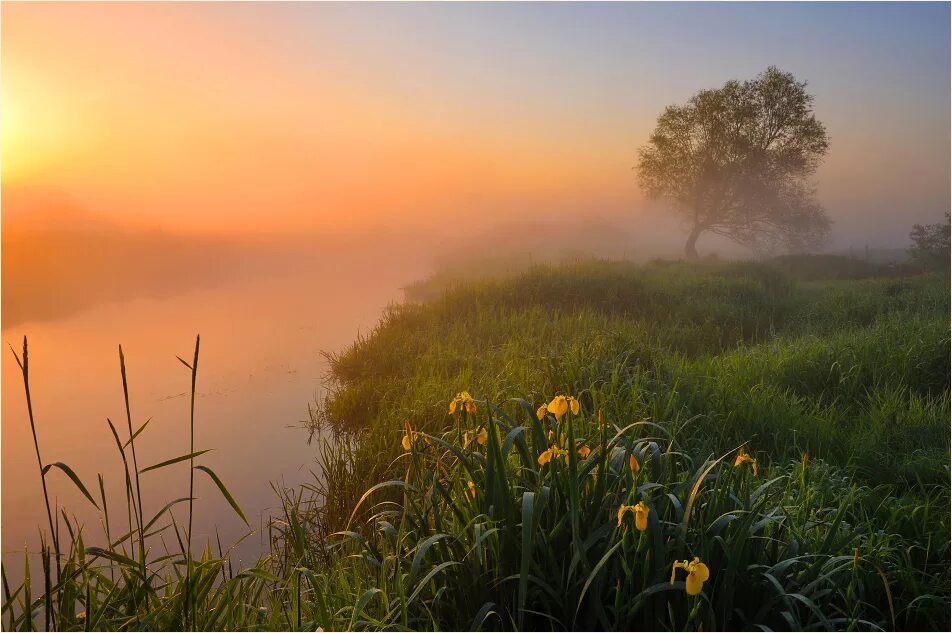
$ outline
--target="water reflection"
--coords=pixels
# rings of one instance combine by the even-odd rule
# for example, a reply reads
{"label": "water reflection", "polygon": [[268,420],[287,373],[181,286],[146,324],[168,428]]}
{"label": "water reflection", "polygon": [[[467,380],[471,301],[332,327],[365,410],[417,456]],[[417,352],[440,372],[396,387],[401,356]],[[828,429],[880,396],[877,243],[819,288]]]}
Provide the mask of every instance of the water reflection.
{"label": "water reflection", "polygon": [[[190,357],[195,333],[203,335],[198,382],[196,448],[215,449],[197,460],[215,470],[233,492],[255,529],[262,525],[276,499],[270,483],[280,479],[291,485],[310,479],[316,453],[300,426],[310,401],[321,394],[325,365],[319,351],[342,348],[373,326],[387,303],[400,298],[400,286],[423,273],[422,260],[405,254],[386,256],[376,247],[356,252],[287,257],[254,274],[231,273],[215,283],[183,284],[181,289],[133,298],[116,297],[91,306],[71,307],[67,314],[4,324],[3,341],[18,347],[24,334],[29,336],[32,393],[43,462],[64,461],[95,491],[97,472],[104,475],[114,534],[126,531],[121,461],[105,418],[126,428],[117,346],[121,343],[125,352],[134,427],[154,418],[137,443],[139,468],[188,452],[188,371],[175,356]],[[19,559],[8,554],[37,546],[38,531],[46,519],[19,372],[12,354],[5,353],[2,362],[2,529],[4,558],[9,570],[21,567]],[[220,530],[222,543],[229,543],[246,531],[209,480],[198,474],[195,541],[200,544]],[[148,519],[171,499],[187,496],[188,468],[184,465],[142,474],[144,513]],[[58,471],[48,475],[51,500],[86,524],[87,543],[104,540],[99,514]],[[243,542],[239,552],[245,559],[258,556],[266,536],[256,535]],[[4,287],[4,307],[9,296]]]}

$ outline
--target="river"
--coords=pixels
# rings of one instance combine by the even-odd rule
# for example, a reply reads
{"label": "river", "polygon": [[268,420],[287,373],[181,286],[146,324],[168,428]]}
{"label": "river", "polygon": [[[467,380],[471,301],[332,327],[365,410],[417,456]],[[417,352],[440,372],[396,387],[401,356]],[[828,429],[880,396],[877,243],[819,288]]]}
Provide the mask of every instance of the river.
{"label": "river", "polygon": [[[3,341],[19,351],[24,334],[29,337],[30,381],[42,461],[68,463],[99,501],[97,473],[104,477],[114,536],[127,530],[121,458],[106,422],[109,417],[124,436],[128,436],[117,347],[122,343],[127,365],[133,427],[153,418],[136,443],[139,469],[188,452],[190,373],[175,356],[191,360],[196,333],[201,335],[196,407],[196,449],[214,449],[196,460],[214,470],[235,496],[256,532],[235,551],[247,562],[267,550],[265,525],[277,501],[271,482],[292,486],[312,479],[317,452],[302,427],[310,404],[322,395],[327,367],[320,351],[341,350],[375,325],[387,304],[402,298],[401,286],[423,274],[423,267],[404,260],[396,267],[370,252],[343,262],[339,256],[264,275],[240,275],[209,287],[95,304],[60,317],[22,321],[2,330]],[[2,556],[12,581],[21,576],[23,548],[35,551],[47,521],[20,373],[13,355],[5,348],[2,361]],[[216,528],[226,546],[247,532],[205,473],[197,472],[194,543],[215,542]],[[47,476],[51,500],[84,523],[86,546],[105,543],[100,514],[61,472],[53,469]],[[188,495],[188,466],[184,463],[141,474],[144,513],[149,519],[170,500]],[[169,548],[176,549],[173,533],[168,532]],[[184,518],[184,504],[175,513]]]}

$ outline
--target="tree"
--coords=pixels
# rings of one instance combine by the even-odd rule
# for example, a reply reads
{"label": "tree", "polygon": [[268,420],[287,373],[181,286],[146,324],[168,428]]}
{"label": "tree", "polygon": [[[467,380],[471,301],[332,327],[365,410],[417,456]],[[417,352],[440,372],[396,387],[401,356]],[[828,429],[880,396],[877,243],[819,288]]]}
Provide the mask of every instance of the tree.
{"label": "tree", "polygon": [[697,259],[696,241],[705,232],[721,235],[750,248],[762,251],[782,244],[794,252],[817,246],[829,236],[831,221],[816,199],[808,180],[828,150],[829,142],[825,127],[813,115],[813,97],[806,92],[806,84],[772,66],[752,80],[726,82],[723,87],[699,91],[684,106],[669,105],[661,115],[647,145],[640,148],[637,168],[640,184],[651,198],[668,200],[691,227],[685,248],[687,258]]}
{"label": "tree", "polygon": [[910,258],[925,270],[949,270],[950,262],[950,226],[950,213],[946,212],[945,217],[947,222],[943,223],[925,225],[915,224],[909,235],[914,245],[909,249]]}

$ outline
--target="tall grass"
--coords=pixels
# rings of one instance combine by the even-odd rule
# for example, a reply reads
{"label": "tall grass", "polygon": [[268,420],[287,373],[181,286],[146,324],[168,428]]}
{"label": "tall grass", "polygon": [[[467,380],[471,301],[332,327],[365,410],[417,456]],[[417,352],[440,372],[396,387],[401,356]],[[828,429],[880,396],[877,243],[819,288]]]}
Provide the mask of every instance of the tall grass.
{"label": "tall grass", "polygon": [[[129,437],[122,439],[113,423],[107,420],[124,467],[127,532],[118,538],[113,538],[103,475],[98,476],[100,499],[98,504],[77,474],[65,462],[45,463],[41,459],[39,436],[32,410],[27,339],[20,355],[13,351],[21,370],[49,524],[51,541],[45,535],[41,542],[43,593],[35,598],[29,556],[25,557],[24,581],[15,589],[10,588],[4,562],[3,582],[5,627],[10,630],[61,629],[82,628],[87,630],[136,628],[155,629],[202,629],[220,621],[221,613],[209,613],[207,609],[241,609],[241,605],[225,604],[247,576],[226,577],[224,569],[230,561],[226,556],[212,557],[208,548],[197,557],[191,553],[191,531],[194,478],[190,475],[189,496],[170,501],[150,520],[145,517],[139,474],[188,462],[191,474],[200,469],[210,477],[239,517],[247,523],[237,502],[211,468],[193,462],[208,450],[194,450],[194,408],[198,353],[198,338],[191,370],[190,452],[140,469],[134,445],[148,424],[148,420],[136,429],[133,425],[124,352],[119,348],[120,368]],[[70,518],[65,509],[55,514],[47,495],[46,478],[53,467],[65,473],[85,498],[101,512],[105,541],[101,546],[87,546],[85,528]],[[172,511],[177,504],[188,501],[189,507],[185,541]],[[179,548],[168,548],[162,535],[172,529]],[[69,539],[60,540],[60,518]],[[244,573],[263,572],[265,562]],[[156,539],[162,542],[163,552],[156,554]]]}
{"label": "tall grass", "polygon": [[[942,625],[945,597],[924,593],[909,603],[897,600],[889,579],[912,571],[899,562],[909,542],[891,533],[893,526],[864,515],[864,502],[876,491],[850,482],[827,464],[810,458],[763,467],[766,455],[756,452],[762,466],[756,476],[748,463],[735,464],[736,450],[717,456],[686,451],[678,442],[676,425],[639,421],[621,424],[592,414],[536,417],[534,405],[519,399],[510,408],[479,401],[477,416],[463,415],[462,428],[488,428],[487,443],[460,444],[454,424],[439,433],[413,433],[409,450],[397,458],[405,476],[376,485],[361,497],[342,536],[351,543],[349,551],[378,578],[374,595],[365,606],[365,623],[374,627],[387,624],[412,628],[557,630],[708,629],[863,629],[920,624]],[[683,572],[672,575],[673,562],[698,558],[711,570],[699,596],[687,595]],[[618,520],[618,508],[643,502],[649,510],[643,531],[628,512]],[[539,456],[554,444],[568,452],[540,466]]]}
{"label": "tall grass", "polygon": [[[345,525],[349,514],[342,511],[372,485],[400,475],[395,463],[400,447],[388,435],[408,420],[416,429],[438,434],[447,392],[469,389],[496,403],[519,397],[537,400],[560,391],[580,393],[588,411],[601,409],[608,419],[662,423],[671,428],[688,454],[719,454],[748,441],[777,463],[797,462],[804,453],[843,480],[895,500],[895,508],[913,515],[928,512],[930,520],[917,527],[904,521],[895,524],[915,552],[901,576],[906,580],[914,577],[923,597],[916,608],[930,610],[923,623],[946,622],[949,561],[947,517],[924,508],[949,507],[949,298],[947,277],[927,277],[854,281],[797,281],[772,267],[755,264],[719,264],[703,267],[661,263],[641,267],[623,263],[593,262],[555,268],[541,267],[513,279],[458,285],[427,304],[394,306],[372,333],[329,359],[336,389],[315,417],[354,438],[356,470],[336,460],[327,486],[335,500],[321,519],[331,525]],[[868,516],[880,511],[874,497],[863,494],[856,501]]]}

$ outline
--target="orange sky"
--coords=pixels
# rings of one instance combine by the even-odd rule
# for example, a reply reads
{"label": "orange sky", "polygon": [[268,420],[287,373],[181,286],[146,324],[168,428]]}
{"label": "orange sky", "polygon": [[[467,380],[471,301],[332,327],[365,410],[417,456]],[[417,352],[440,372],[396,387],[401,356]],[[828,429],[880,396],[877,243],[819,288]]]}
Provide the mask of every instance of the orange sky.
{"label": "orange sky", "polygon": [[[830,128],[834,150],[819,176],[821,198],[844,227],[868,225],[867,209],[882,213],[902,202],[918,221],[939,213],[948,198],[948,70],[933,95],[914,95],[912,81],[936,87],[936,79],[918,67],[921,77],[871,57],[892,44],[915,66],[915,55],[933,55],[901,40],[890,43],[851,16],[841,16],[856,32],[803,22],[813,40],[810,54],[780,35],[740,48],[729,32],[701,46],[709,18],[673,21],[663,8],[650,5],[599,6],[399,5],[116,3],[90,4],[2,4],[3,189],[66,194],[80,206],[125,224],[195,232],[291,232],[487,221],[517,216],[638,215],[643,204],[632,170],[635,154],[664,106],[729,78],[751,76],[771,62],[808,78],[817,93],[817,112]],[[822,38],[853,53],[835,59],[822,49]],[[878,87],[874,71],[902,78]],[[8,218],[22,209],[12,203],[3,210]]]}
{"label": "orange sky", "polygon": [[[566,135],[557,146],[554,134],[532,134],[518,118],[506,129],[488,122],[440,120],[382,91],[374,93],[317,69],[291,68],[225,29],[217,30],[173,6],[3,6],[3,186],[57,188],[98,211],[119,217],[120,221],[199,231],[227,231],[347,228],[386,224],[440,220],[448,208],[464,210],[476,201],[538,207],[574,199],[604,198],[613,175],[578,172],[578,163],[597,158],[602,150]],[[621,178],[631,176],[621,164]]]}

